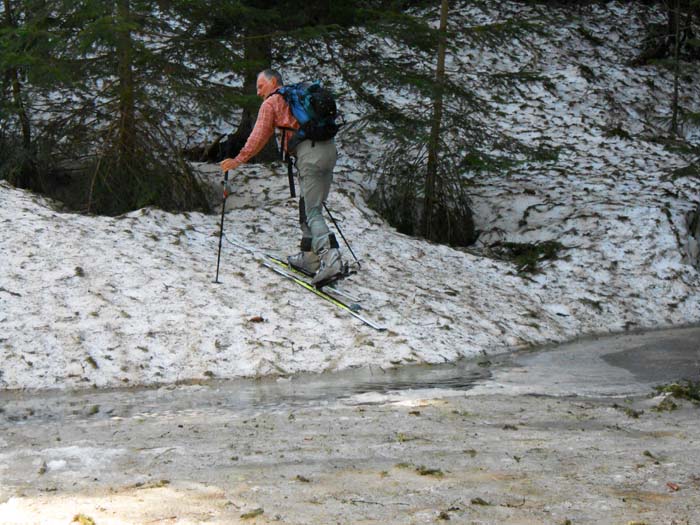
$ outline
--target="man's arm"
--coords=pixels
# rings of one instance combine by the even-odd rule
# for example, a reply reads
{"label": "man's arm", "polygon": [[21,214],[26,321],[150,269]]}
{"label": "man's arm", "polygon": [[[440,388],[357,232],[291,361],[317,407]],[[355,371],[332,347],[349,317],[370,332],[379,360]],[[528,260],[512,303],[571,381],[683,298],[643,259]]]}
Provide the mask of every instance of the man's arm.
{"label": "man's arm", "polygon": [[226,159],[220,164],[223,171],[231,170],[236,168],[242,164],[246,163],[263,149],[273,134],[274,132],[274,120],[273,107],[266,101],[261,105],[255,125],[244,146],[239,153],[234,159]]}

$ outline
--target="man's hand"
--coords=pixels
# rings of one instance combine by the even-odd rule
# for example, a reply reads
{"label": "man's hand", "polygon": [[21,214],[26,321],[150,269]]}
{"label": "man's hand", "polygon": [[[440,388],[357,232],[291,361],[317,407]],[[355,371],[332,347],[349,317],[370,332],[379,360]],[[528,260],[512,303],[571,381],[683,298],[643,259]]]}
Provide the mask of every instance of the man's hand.
{"label": "man's hand", "polygon": [[237,164],[234,159],[229,158],[225,158],[220,164],[222,172],[225,172],[229,170],[235,169],[237,166]]}

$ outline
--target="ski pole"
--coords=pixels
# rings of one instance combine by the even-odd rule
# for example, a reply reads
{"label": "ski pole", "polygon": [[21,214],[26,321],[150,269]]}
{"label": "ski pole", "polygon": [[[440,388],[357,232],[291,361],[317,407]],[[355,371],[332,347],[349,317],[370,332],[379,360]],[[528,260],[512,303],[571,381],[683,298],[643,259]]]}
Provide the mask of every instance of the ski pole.
{"label": "ski pole", "polygon": [[293,161],[291,156],[286,152],[286,156],[288,171],[288,179],[290,191],[290,195],[292,198],[296,197],[295,188],[294,176],[293,171]]}
{"label": "ski pole", "polygon": [[293,159],[286,149],[288,142],[288,137],[287,132],[291,129],[287,128],[283,128],[282,136],[278,144],[276,136],[275,138],[275,142],[282,161],[287,163],[288,178],[290,193],[290,197],[294,198],[296,197],[293,167]]}
{"label": "ski pole", "polygon": [[324,202],[323,204],[326,211],[328,215],[344,242],[354,259],[357,264],[358,269],[361,268],[361,264],[350,246],[341,229],[339,225]]}
{"label": "ski pole", "polygon": [[224,219],[226,201],[228,196],[228,190],[227,186],[228,178],[228,171],[224,171],[224,179],[222,183],[223,188],[222,203],[221,219],[220,228],[219,243],[217,260],[216,275],[214,283],[220,284],[218,280],[221,253],[223,233]]}

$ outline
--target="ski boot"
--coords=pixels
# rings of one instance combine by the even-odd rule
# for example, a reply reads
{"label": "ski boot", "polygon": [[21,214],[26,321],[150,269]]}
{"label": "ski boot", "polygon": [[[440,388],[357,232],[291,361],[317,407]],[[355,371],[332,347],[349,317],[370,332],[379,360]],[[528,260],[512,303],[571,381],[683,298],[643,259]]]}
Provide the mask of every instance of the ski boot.
{"label": "ski boot", "polygon": [[309,276],[314,276],[318,271],[321,265],[321,262],[318,255],[311,251],[302,251],[295,255],[288,256],[287,260],[290,267],[303,273]]}
{"label": "ski boot", "polygon": [[319,255],[320,261],[320,265],[312,280],[312,284],[319,289],[326,285],[330,284],[346,276],[347,268],[343,263],[338,248],[330,248],[322,251]]}

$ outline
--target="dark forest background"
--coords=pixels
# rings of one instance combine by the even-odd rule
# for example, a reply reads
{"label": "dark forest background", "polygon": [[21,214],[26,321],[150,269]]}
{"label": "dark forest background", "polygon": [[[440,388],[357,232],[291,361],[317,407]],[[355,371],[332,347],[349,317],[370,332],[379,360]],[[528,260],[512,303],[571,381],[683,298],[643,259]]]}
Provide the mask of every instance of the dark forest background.
{"label": "dark forest background", "polygon": [[[79,212],[114,215],[151,205],[172,211],[208,209],[207,200],[189,161],[216,161],[236,154],[249,134],[260,102],[255,95],[256,74],[266,67],[284,68],[286,62],[308,60],[320,71],[331,72],[372,115],[373,132],[388,138],[381,176],[372,203],[399,230],[449,244],[468,245],[475,239],[467,185],[462,181],[464,169],[487,160],[488,154],[473,148],[486,142],[481,127],[450,108],[466,105],[488,111],[468,88],[445,74],[445,59],[457,35],[474,41],[538,29],[529,25],[459,28],[449,23],[460,2],[367,0],[363,1],[179,1],[93,0],[81,1],[3,0],[0,9],[0,177],[16,186],[52,196]],[[673,111],[667,134],[675,137],[683,110],[677,101],[684,64],[700,60],[700,0],[639,1],[658,8],[665,16],[664,22],[650,23],[633,66],[657,65],[674,72],[674,92],[667,103]],[[421,112],[403,111],[376,94],[376,86],[409,86],[432,102]],[[364,34],[384,35],[426,60],[413,68],[362,42]],[[227,119],[237,115],[235,130],[192,145],[189,134],[196,123]],[[514,154],[540,154],[506,137],[492,136],[487,139]],[[588,2],[537,2],[544,10],[566,10],[574,17]],[[277,148],[271,143],[255,161],[268,162],[277,160]],[[461,147],[448,148],[458,140]]]}

